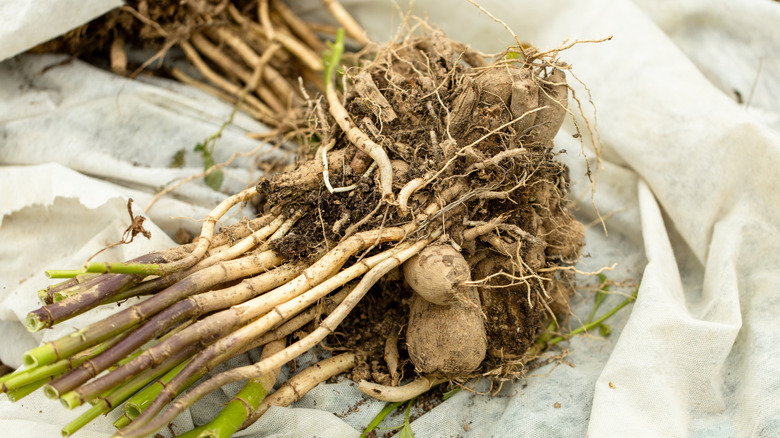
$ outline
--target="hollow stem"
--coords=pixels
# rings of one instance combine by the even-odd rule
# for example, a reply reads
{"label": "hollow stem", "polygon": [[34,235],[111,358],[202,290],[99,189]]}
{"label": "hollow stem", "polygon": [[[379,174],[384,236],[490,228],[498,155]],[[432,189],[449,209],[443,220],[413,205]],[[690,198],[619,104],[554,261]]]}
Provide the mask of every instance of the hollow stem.
{"label": "hollow stem", "polygon": [[[74,353],[89,347],[101,341],[124,331],[148,318],[183,298],[192,294],[206,289],[216,284],[233,279],[241,278],[239,269],[225,270],[222,265],[218,264],[196,272],[185,279],[171,286],[162,292],[142,302],[132,306],[104,320],[100,321],[57,340],[42,345],[25,353],[23,360],[28,367],[37,364],[41,365],[51,363],[62,357],[68,357]],[[279,263],[278,257],[268,254],[265,261],[261,264],[267,269]],[[215,263],[221,258],[227,257],[233,253],[226,251],[203,261]],[[241,242],[253,239],[254,234],[247,237]],[[171,275],[182,276],[185,275],[177,273]]]}
{"label": "hollow stem", "polygon": [[104,351],[117,342],[118,338],[107,341],[89,349],[79,353],[69,358],[63,359],[51,364],[23,370],[10,374],[2,382],[2,392],[8,392],[36,382],[43,382],[41,385],[45,383],[52,377],[63,373],[68,370],[78,366],[84,362]]}
{"label": "hollow stem", "polygon": [[186,360],[167,372],[142,390],[137,393],[125,403],[124,408],[125,415],[130,421],[140,415],[157,395],[190,361]]}
{"label": "hollow stem", "polygon": [[[90,282],[99,277],[99,274],[88,274],[82,273],[70,279],[60,283],[46,287],[46,288],[38,291],[39,297],[44,304],[51,304],[53,301],[53,294],[61,291],[84,288],[80,290],[85,290],[87,286],[91,286]],[[97,281],[102,281],[102,277]]]}
{"label": "hollow stem", "polygon": [[[115,406],[123,402],[155,379],[164,374],[185,359],[193,354],[196,349],[194,345],[179,350],[156,366],[147,368],[130,379],[124,384],[115,386],[116,390],[109,388],[104,391],[106,394],[93,397],[92,400],[99,404],[106,404],[110,407]],[[60,400],[62,405],[69,409],[73,409],[83,404],[85,400],[73,391],[61,395]]]}
{"label": "hollow stem", "polygon": [[44,328],[49,327],[59,322],[72,318],[93,308],[116,294],[129,285],[139,282],[144,277],[140,275],[127,275],[115,274],[108,278],[96,284],[91,288],[77,295],[46,305],[27,314],[26,322],[27,329],[32,332],[36,332]]}
{"label": "hollow stem", "polygon": [[[196,342],[204,346],[232,327],[219,317],[212,317],[213,325],[217,328],[208,334],[202,330],[204,323],[200,321],[155,346],[148,349],[136,358],[109,374],[77,388],[77,387],[96,374],[91,367],[83,367],[74,373],[70,373],[49,386],[60,393],[71,390],[85,400],[89,399],[112,387],[125,381],[147,367],[154,366],[180,348]],[[176,295],[187,295],[196,291],[205,290],[214,285],[238,279],[273,267],[281,263],[282,259],[270,250],[262,253],[236,260],[221,263],[197,272],[171,287],[181,289]],[[141,329],[138,336],[148,340],[152,334],[162,331],[164,326],[169,326],[170,317],[178,318],[180,309],[175,307],[165,316],[168,320],[160,320]],[[110,351],[106,352],[105,361],[101,358],[99,370],[116,361],[116,357],[142,342],[129,334],[129,340],[122,344],[125,348],[117,350],[115,355]],[[262,278],[272,282],[256,289],[252,288],[252,293],[263,289],[267,290],[274,285],[289,279],[289,270],[277,271]],[[212,307],[221,307],[221,302],[216,295],[206,297],[207,304]],[[133,307],[143,309],[144,304],[162,295],[157,295]]]}
{"label": "hollow stem", "polygon": [[48,379],[43,379],[11,390],[7,392],[8,399],[12,402],[16,402],[18,401],[45,385]]}

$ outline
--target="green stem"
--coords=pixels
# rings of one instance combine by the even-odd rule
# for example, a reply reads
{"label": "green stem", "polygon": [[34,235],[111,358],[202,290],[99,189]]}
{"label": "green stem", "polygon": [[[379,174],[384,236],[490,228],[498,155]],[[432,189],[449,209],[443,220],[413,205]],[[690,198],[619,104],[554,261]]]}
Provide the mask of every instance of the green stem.
{"label": "green stem", "polygon": [[119,339],[111,339],[92,348],[77,354],[70,358],[60,360],[50,364],[21,370],[4,377],[0,382],[3,391],[11,391],[33,383],[41,381],[41,385],[47,382],[49,378],[56,376],[83,363],[87,360],[97,355],[108,348],[115,343]]}
{"label": "green stem", "polygon": [[79,430],[87,424],[102,414],[104,415],[114,409],[108,406],[102,399],[100,402],[96,403],[74,420],[62,428],[61,431],[62,436],[70,436]]}
{"label": "green stem", "polygon": [[637,292],[635,292],[632,296],[628,297],[614,308],[599,318],[576,329],[564,335],[553,338],[547,344],[551,346],[584,332],[597,328],[600,324],[613,315],[618,311],[630,303],[636,300]]}
{"label": "green stem", "polygon": [[[190,355],[192,351],[187,349],[183,349],[157,366],[146,369],[123,384],[117,386],[115,390],[109,391],[107,396],[99,396],[97,404],[107,404],[107,406],[117,406],[135,394],[154,380],[173,369],[182,361]],[[61,403],[68,409],[72,409],[82,404],[83,400],[76,392],[72,391],[62,395],[60,399]]]}
{"label": "green stem", "polygon": [[132,420],[127,414],[126,412],[116,420],[113,424],[113,426],[117,429],[121,429],[128,425]]}
{"label": "green stem", "polygon": [[45,273],[48,278],[55,279],[65,278],[68,279],[76,277],[81,274],[87,273],[85,270],[77,269],[79,270],[46,270]]}
{"label": "green stem", "polygon": [[52,302],[53,295],[58,292],[62,292],[66,290],[77,290],[82,291],[86,289],[95,282],[100,281],[98,278],[100,274],[88,273],[82,273],[68,280],[47,287],[38,291],[39,299],[45,304],[51,304]]}
{"label": "green stem", "polygon": [[146,408],[162,390],[190,361],[189,358],[169,371],[163,376],[128,400],[123,409],[126,415],[130,420],[134,419],[143,412]]}
{"label": "green stem", "polygon": [[338,28],[334,43],[328,43],[330,50],[326,51],[323,56],[325,84],[329,84],[332,81],[336,71],[339,67],[339,63],[344,51],[344,44],[345,30],[342,28]]}
{"label": "green stem", "polygon": [[544,332],[538,337],[534,344],[543,344],[550,340],[553,336],[554,332],[558,329],[558,325],[554,319],[551,319],[548,324]]}
{"label": "green stem", "polygon": [[606,283],[607,279],[606,276],[602,274],[597,274],[600,281],[599,285],[599,289],[596,294],[595,299],[594,306],[589,316],[586,321],[586,323],[590,323],[595,313],[602,303],[606,297],[608,290],[609,292],[610,286]]}
{"label": "green stem", "polygon": [[93,406],[83,414],[62,429],[62,436],[68,436],[74,433],[100,415],[105,415],[135,394],[142,388],[161,375],[172,369],[179,359],[177,359],[162,364],[158,367],[148,369],[123,385],[109,391],[105,395],[98,398]]}
{"label": "green stem", "polygon": [[39,381],[28,384],[8,391],[7,394],[8,399],[12,402],[16,402],[27,396],[47,383],[48,379],[44,379]]}
{"label": "green stem", "polygon": [[261,402],[267,395],[267,391],[261,381],[263,377],[249,380],[242,389],[211,422],[179,437],[184,438],[206,437],[211,438],[229,438],[239,429],[247,417],[258,407]]}
{"label": "green stem", "polygon": [[387,404],[379,413],[368,425],[359,438],[364,438],[372,431],[392,412],[402,405],[405,401],[395,402]]}

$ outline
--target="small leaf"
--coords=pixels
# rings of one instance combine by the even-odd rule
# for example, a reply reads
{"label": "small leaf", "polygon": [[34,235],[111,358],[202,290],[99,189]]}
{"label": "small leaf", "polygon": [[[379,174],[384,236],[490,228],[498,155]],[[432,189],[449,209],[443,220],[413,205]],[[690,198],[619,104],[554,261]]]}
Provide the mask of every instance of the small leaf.
{"label": "small leaf", "polygon": [[[223,173],[221,169],[215,169],[214,171],[205,177],[205,183],[211,188],[216,191],[219,191],[224,179]],[[215,165],[215,163],[212,155],[204,150],[204,155],[203,159],[204,163],[204,170],[208,170],[210,168]]]}
{"label": "small leaf", "polygon": [[599,325],[599,332],[602,337],[608,337],[611,333],[611,327],[608,325],[603,323]]}
{"label": "small leaf", "polygon": [[193,150],[196,152],[202,151],[205,152],[205,144],[203,143],[197,143]]}
{"label": "small leaf", "polygon": [[403,404],[405,402],[394,402],[386,405],[380,412],[369,424],[360,436],[360,438],[365,438],[367,435],[369,433],[378,427],[378,426],[386,416]]}
{"label": "small leaf", "polygon": [[221,169],[217,169],[205,177],[205,183],[211,188],[216,191],[219,191],[223,182],[224,178],[223,173]]}
{"label": "small leaf", "polygon": [[169,168],[180,168],[184,167],[185,161],[185,159],[184,161],[186,151],[182,148],[177,151],[172,158],[172,159],[169,165]]}
{"label": "small leaf", "polygon": [[397,436],[399,437],[397,438],[414,438],[415,436],[413,432],[409,423],[407,422],[399,432]]}
{"label": "small leaf", "polygon": [[605,289],[600,290],[596,293],[595,300],[595,306],[596,308],[601,305],[604,300],[607,296],[608,286],[606,286]]}

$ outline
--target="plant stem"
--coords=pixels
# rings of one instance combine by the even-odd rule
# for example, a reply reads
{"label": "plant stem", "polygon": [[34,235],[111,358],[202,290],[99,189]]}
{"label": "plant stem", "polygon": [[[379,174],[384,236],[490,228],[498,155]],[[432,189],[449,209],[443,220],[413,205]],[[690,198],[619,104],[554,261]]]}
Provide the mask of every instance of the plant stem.
{"label": "plant stem", "polygon": [[250,426],[272,406],[288,406],[297,401],[310,390],[319,384],[352,368],[357,364],[357,356],[353,353],[344,353],[321,361],[307,368],[286,381],[277,391],[265,398],[243,423],[240,428],[243,429]]}
{"label": "plant stem", "polygon": [[88,290],[82,292],[76,296],[46,305],[29,313],[26,320],[27,329],[32,332],[36,332],[42,329],[76,316],[93,308],[118,293],[127,286],[141,281],[143,277],[139,275],[127,275],[116,274],[96,284]]}
{"label": "plant stem", "polygon": [[[101,396],[92,407],[62,429],[63,436],[68,436],[74,433],[100,415],[104,415],[111,411],[136,393],[154,379],[167,372],[183,358],[181,357],[173,357],[159,367],[149,369],[144,372],[125,384],[109,391],[105,396]],[[185,354],[180,354],[177,356],[185,356]]]}
{"label": "plant stem", "polygon": [[[93,397],[98,404],[106,403],[110,406],[117,406],[145,386],[158,377],[164,374],[196,351],[195,346],[190,346],[179,350],[156,366],[147,368],[124,383],[120,385],[115,385],[116,391],[109,387],[105,392],[108,396],[102,395]],[[60,400],[62,405],[69,409],[73,409],[83,404],[85,399],[73,391],[61,395]]]}
{"label": "plant stem", "polygon": [[590,323],[597,310],[606,297],[606,292],[609,292],[610,286],[606,283],[607,279],[604,274],[598,274],[598,278],[600,279],[599,289],[596,294],[593,308],[586,322],[586,323]]}
{"label": "plant stem", "polygon": [[[153,403],[156,409],[149,408],[144,414],[144,418],[140,417],[121,432],[130,436],[145,436],[158,430],[195,402],[210,392],[226,384],[244,379],[257,377],[278,367],[307,351],[323,340],[328,334],[332,333],[357,303],[380,278],[418,252],[439,235],[441,231],[437,231],[428,238],[407,246],[389,257],[379,262],[365,274],[359,283],[349,295],[313,332],[281,352],[254,365],[234,369],[215,376],[197,387],[175,402],[161,415],[153,419],[153,415],[172,399],[170,394],[175,386],[172,381],[171,390],[167,395],[164,391]],[[253,323],[230,334],[215,344],[214,348],[234,349],[236,344],[241,345],[241,341],[259,334],[254,332]],[[189,366],[200,366],[197,358]],[[285,315],[278,306],[274,312]],[[337,278],[351,267],[333,277]],[[354,267],[366,262],[365,259],[352,267]],[[386,230],[376,230],[384,233]]]}
{"label": "plant stem", "polygon": [[[253,295],[252,293],[235,294],[225,294],[223,290],[202,294],[196,297],[191,296],[168,307],[156,314],[111,348],[98,356],[50,383],[48,389],[60,394],[73,390],[123,358],[147,341],[160,335],[177,322],[242,302]],[[188,276],[191,285],[197,285],[199,291],[220,283],[257,274],[280,262],[281,258],[271,252],[264,252],[223,263]],[[162,346],[157,349],[163,349],[168,347]],[[171,345],[170,341],[164,345]]]}
{"label": "plant stem", "polygon": [[43,379],[8,391],[7,393],[8,399],[12,402],[16,402],[20,400],[38,389],[46,384],[47,379]]}
{"label": "plant stem", "polygon": [[[230,438],[241,426],[244,422],[258,406],[272,388],[277,379],[280,372],[280,368],[272,372],[246,382],[244,386],[212,421],[185,434],[179,436],[180,438],[197,437]],[[286,339],[281,339],[265,346],[262,351],[261,360],[266,358],[283,350],[286,344]]]}
{"label": "plant stem", "polygon": [[79,269],[75,270],[46,270],[45,273],[47,277],[53,279],[57,279],[66,278],[71,279],[84,274],[84,271]]}
{"label": "plant stem", "polygon": [[578,328],[564,335],[555,337],[548,341],[548,345],[551,346],[579,334],[596,328],[603,322],[628,304],[636,300],[638,291],[627,298],[611,310],[597,319]]}
{"label": "plant stem", "polygon": [[372,431],[391,413],[404,403],[405,401],[396,402],[388,403],[372,420],[361,434],[359,438],[364,438]]}
{"label": "plant stem", "polygon": [[46,383],[49,378],[62,373],[77,366],[104,351],[112,345],[116,343],[119,339],[112,339],[75,355],[69,358],[63,359],[51,364],[23,370],[8,375],[7,379],[1,380],[3,392],[9,391],[40,381]]}
{"label": "plant stem", "polygon": [[125,415],[130,421],[140,415],[157,395],[190,361],[189,358],[167,372],[161,377],[145,388],[137,393],[125,403],[124,409]]}
{"label": "plant stem", "polygon": [[[233,279],[241,278],[240,271],[241,266],[227,265],[234,268],[228,270],[219,264],[195,273],[145,301],[129,307],[106,319],[92,324],[60,339],[44,344],[25,353],[23,360],[27,366],[48,364],[55,361],[60,357],[68,357],[74,353],[89,347],[107,338],[127,330],[185,297],[208,288],[216,284]],[[268,255],[266,260],[263,264],[266,269],[279,262],[278,258]]]}

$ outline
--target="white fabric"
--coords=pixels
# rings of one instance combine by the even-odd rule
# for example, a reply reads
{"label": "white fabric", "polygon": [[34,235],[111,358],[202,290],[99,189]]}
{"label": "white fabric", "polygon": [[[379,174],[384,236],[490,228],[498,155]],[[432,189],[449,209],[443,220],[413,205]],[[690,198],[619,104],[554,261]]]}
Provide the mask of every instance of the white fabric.
{"label": "white fabric", "polygon": [[[614,281],[642,281],[638,301],[609,320],[614,333],[606,340],[594,335],[572,339],[565,361],[534,370],[526,381],[505,385],[496,398],[464,390],[411,423],[417,436],[768,437],[780,434],[779,324],[780,245],[780,104],[780,3],[765,0],[707,1],[596,0],[591,2],[486,0],[479,2],[514,29],[520,39],[548,49],[565,39],[595,39],[613,35],[611,42],[578,45],[560,55],[591,91],[569,79],[592,121],[591,99],[598,110],[598,128],[604,147],[602,171],[588,145],[588,160],[598,182],[593,195],[573,123],[567,122],[555,140],[569,166],[578,218],[589,224],[596,219],[593,202],[604,217],[610,234],[606,237],[597,222],[587,228],[587,257],[577,266],[584,271],[619,263],[607,276]],[[80,63],[55,68],[38,77],[34,75],[54,59],[27,56],[0,63],[0,161],[9,164],[61,163],[0,169],[0,263],[7,268],[0,275],[0,315],[6,328],[25,314],[18,297],[44,287],[42,269],[78,265],[96,232],[95,216],[121,234],[124,222],[122,197],[130,191],[94,181],[104,178],[147,191],[161,182],[146,183],[178,148],[188,148],[216,129],[230,108],[180,86],[119,80]],[[357,436],[383,404],[361,401],[353,383],[320,385],[292,409],[273,409],[241,436]],[[453,37],[486,52],[498,51],[514,41],[504,29],[469,4],[418,0],[413,9]],[[74,416],[35,395],[15,406],[0,400],[0,420],[28,436],[49,436]],[[399,19],[390,1],[342,0],[375,39],[386,39]],[[202,184],[183,197],[184,201],[202,200],[186,214],[196,218],[217,199],[197,197],[207,189]],[[121,101],[136,96],[165,95],[164,105],[140,104],[125,112]],[[99,110],[111,135],[86,127],[103,125],[96,116],[89,124],[74,124],[68,112],[90,117]],[[191,411],[195,421],[206,420],[224,395]],[[320,1],[306,1],[293,6],[311,17],[322,17]],[[587,317],[593,302],[585,291],[572,321]],[[56,174],[63,190],[46,192],[42,173]],[[75,201],[65,185],[91,181]],[[66,221],[70,214],[90,223],[90,234]],[[129,123],[146,134],[136,139],[121,128]],[[2,342],[1,360],[13,362],[8,341]],[[91,427],[99,437],[111,430],[106,421]],[[169,118],[148,130],[160,107]],[[239,129],[216,150],[242,141]],[[608,310],[623,298],[616,293],[602,307]],[[155,171],[132,171],[135,159]],[[383,424],[393,426],[403,423],[395,413]],[[85,152],[97,150],[106,161],[95,161]],[[66,77],[90,76],[89,84]],[[209,110],[194,116],[198,103]],[[46,236],[45,246],[30,236]],[[613,288],[617,293],[631,293],[630,288]],[[491,389],[478,382],[477,393]],[[164,133],[151,141],[151,130]],[[168,212],[186,206],[178,201]]]}

